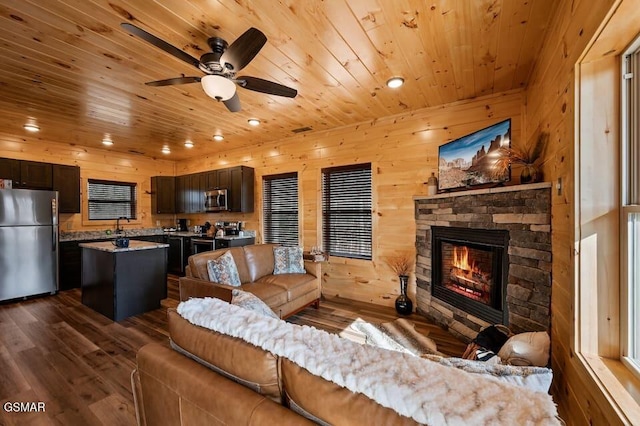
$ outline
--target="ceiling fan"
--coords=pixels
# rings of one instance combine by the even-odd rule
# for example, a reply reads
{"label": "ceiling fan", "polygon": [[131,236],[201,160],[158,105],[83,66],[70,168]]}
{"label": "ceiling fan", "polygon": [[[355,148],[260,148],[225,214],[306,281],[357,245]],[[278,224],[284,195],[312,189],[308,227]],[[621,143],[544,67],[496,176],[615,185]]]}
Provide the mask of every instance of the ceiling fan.
{"label": "ceiling fan", "polygon": [[224,39],[217,37],[212,37],[206,40],[212,51],[202,55],[199,60],[185,52],[138,27],[129,23],[122,23],[121,27],[130,33],[157,47],[179,59],[195,67],[207,75],[200,77],[180,77],[144,83],[150,86],[165,86],[200,82],[206,94],[211,97],[224,103],[230,112],[237,112],[241,110],[240,100],[236,91],[236,85],[249,90],[280,96],[294,98],[297,94],[297,90],[274,82],[255,77],[245,76],[236,76],[237,72],[241,70],[250,63],[267,41],[266,36],[259,30],[251,27],[230,45]]}

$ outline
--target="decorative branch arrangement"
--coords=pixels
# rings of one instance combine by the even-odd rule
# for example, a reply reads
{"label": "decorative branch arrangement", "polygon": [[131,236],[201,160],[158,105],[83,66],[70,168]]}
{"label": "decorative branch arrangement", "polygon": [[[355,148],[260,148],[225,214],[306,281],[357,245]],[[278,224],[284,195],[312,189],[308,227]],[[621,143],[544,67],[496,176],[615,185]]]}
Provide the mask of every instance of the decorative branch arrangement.
{"label": "decorative branch arrangement", "polygon": [[385,261],[392,271],[399,276],[408,276],[411,272],[413,268],[413,257],[408,253],[404,253],[388,258]]}
{"label": "decorative branch arrangement", "polygon": [[537,181],[537,175],[540,168],[546,160],[539,162],[544,156],[549,138],[549,133],[545,132],[541,132],[538,137],[535,143],[523,149],[511,147],[512,148],[500,148],[500,156],[496,161],[494,165],[494,169],[497,174],[504,173],[510,166],[515,164],[524,166],[523,177],[527,175],[532,175],[529,180]]}

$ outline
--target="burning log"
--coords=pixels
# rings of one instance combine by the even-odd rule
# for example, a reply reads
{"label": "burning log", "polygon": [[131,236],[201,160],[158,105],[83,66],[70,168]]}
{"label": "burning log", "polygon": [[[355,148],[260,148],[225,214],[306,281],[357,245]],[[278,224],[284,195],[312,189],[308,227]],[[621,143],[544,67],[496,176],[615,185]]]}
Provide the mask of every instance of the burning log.
{"label": "burning log", "polygon": [[491,282],[491,274],[480,271],[474,271],[466,270],[453,266],[450,271],[450,278],[454,283],[467,288],[485,293],[490,292]]}

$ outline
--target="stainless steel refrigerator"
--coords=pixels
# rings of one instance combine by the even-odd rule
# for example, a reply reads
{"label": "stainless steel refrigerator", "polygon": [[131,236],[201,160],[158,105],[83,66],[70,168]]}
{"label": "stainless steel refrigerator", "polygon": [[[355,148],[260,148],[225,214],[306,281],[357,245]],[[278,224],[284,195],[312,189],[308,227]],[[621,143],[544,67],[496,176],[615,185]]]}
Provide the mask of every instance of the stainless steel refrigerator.
{"label": "stainless steel refrigerator", "polygon": [[54,294],[58,289],[58,193],[54,191],[47,191],[16,189],[0,189],[0,301],[48,293]]}

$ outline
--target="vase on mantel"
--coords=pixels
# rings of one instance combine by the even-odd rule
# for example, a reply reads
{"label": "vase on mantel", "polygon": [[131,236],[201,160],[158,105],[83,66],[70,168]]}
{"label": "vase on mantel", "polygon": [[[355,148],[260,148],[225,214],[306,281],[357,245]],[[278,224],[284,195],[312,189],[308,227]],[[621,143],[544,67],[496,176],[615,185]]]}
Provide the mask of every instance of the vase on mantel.
{"label": "vase on mantel", "polygon": [[401,294],[397,298],[395,302],[395,308],[398,314],[403,315],[411,315],[413,308],[413,304],[411,300],[407,294],[407,289],[409,276],[405,275],[399,275]]}

